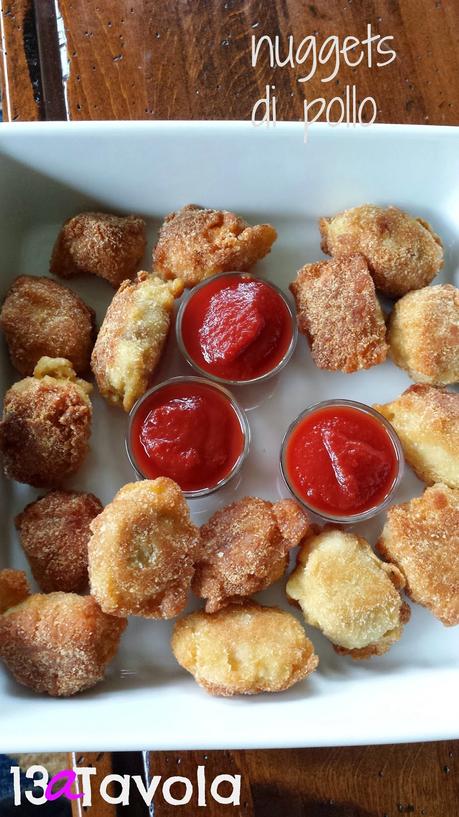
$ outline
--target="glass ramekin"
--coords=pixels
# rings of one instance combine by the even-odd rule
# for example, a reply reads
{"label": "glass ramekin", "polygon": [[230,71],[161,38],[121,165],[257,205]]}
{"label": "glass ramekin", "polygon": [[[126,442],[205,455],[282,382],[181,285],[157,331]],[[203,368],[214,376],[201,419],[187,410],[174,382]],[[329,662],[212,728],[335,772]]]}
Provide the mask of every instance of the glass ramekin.
{"label": "glass ramekin", "polygon": [[[273,283],[257,277],[248,272],[231,271],[207,278],[187,292],[181,303],[176,317],[176,335],[179,348],[189,365],[206,378],[216,383],[232,386],[240,386],[263,382],[269,379],[281,371],[287,364],[292,356],[295,349],[298,337],[298,330],[295,312],[282,290]],[[233,276],[247,277],[252,280],[259,281],[268,286],[280,296],[288,311],[291,320],[292,334],[290,344],[283,357],[273,369],[257,377],[244,380],[232,380],[220,377],[201,367],[190,355],[183,340],[182,329],[182,322],[184,313],[193,296],[200,290],[216,280],[225,277]]]}
{"label": "glass ramekin", "polygon": [[[404,459],[402,447],[399,438],[391,424],[378,412],[369,406],[360,402],[344,399],[334,399],[313,404],[304,410],[288,427],[281,444],[280,468],[285,484],[298,501],[309,511],[327,521],[344,524],[351,524],[367,520],[387,508],[402,478],[404,467]],[[390,486],[383,499],[375,506],[356,514],[346,515],[335,515],[316,508],[297,492],[289,478],[286,462],[286,454],[289,440],[293,432],[301,421],[308,416],[319,410],[330,407],[342,407],[340,406],[351,408],[371,416],[383,426],[393,447],[397,465],[397,472]]]}
{"label": "glass ramekin", "polygon": [[243,447],[240,455],[227,475],[211,486],[195,490],[183,491],[184,496],[190,499],[203,497],[213,493],[221,488],[239,473],[248,454],[251,440],[251,432],[249,423],[246,415],[233,396],[227,389],[204,378],[192,376],[178,376],[166,380],[151,388],[136,401],[129,414],[127,434],[125,439],[126,453],[138,480],[149,479],[141,470],[137,463],[131,445],[131,434],[134,417],[141,405],[152,394],[172,384],[181,382],[198,383],[223,394],[231,405],[238,419],[243,438]]}

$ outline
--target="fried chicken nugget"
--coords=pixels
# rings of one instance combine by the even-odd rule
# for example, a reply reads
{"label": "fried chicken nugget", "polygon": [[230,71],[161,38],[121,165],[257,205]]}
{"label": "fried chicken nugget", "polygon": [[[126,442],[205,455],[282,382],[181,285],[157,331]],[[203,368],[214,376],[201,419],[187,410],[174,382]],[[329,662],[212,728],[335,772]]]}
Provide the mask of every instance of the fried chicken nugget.
{"label": "fried chicken nugget", "polygon": [[136,216],[119,217],[111,214],[89,212],[76,215],[65,222],[55,242],[50,263],[50,272],[64,278],[69,278],[83,274],[93,274],[106,280],[116,288],[126,279],[134,275],[144,255],[146,244],[145,224],[144,220]]}
{"label": "fried chicken nugget", "polygon": [[308,517],[293,500],[284,500],[275,504],[258,498],[247,497],[217,511],[200,530],[200,554],[192,584],[193,591],[200,597],[206,599],[206,612],[214,612],[230,604],[241,600],[268,587],[284,574],[288,563],[288,551],[299,543],[309,531],[310,525]]}
{"label": "fried chicken nugget", "polygon": [[191,204],[167,215],[161,228],[158,241],[153,254],[153,268],[155,273],[165,280],[179,278],[183,280],[186,287],[190,287],[215,274],[230,271],[246,271],[270,252],[272,245],[277,237],[276,230],[269,224],[250,226],[233,212],[201,208],[196,205]]}
{"label": "fried chicken nugget", "polygon": [[137,400],[147,389],[162,354],[170,328],[175,299],[181,295],[183,288],[183,281],[165,282],[142,270],[133,282],[125,281],[115,295],[108,309],[97,338],[91,361],[93,371],[101,394],[112,404],[122,406],[127,413]]}
{"label": "fried chicken nugget", "polygon": [[362,254],[366,259],[377,289],[391,297],[400,297],[408,292],[429,285],[444,263],[442,241],[426,221],[411,216],[396,207],[382,207],[366,204],[345,211],[330,218],[321,218],[319,223],[322,240],[321,246],[324,253],[337,257],[357,253]]}
{"label": "fried chicken nugget", "polygon": [[0,325],[4,332],[12,364],[24,376],[33,374],[34,367],[42,356],[62,357],[70,360],[77,373],[83,374],[89,369],[90,357],[95,338],[95,313],[71,290],[46,277],[19,276],[12,284],[5,298],[0,315]]}
{"label": "fried chicken nugget", "polygon": [[408,621],[410,614],[408,605],[403,602],[399,591],[404,585],[404,578],[398,569],[379,560],[363,537],[328,526],[321,533],[311,536],[304,544],[299,554],[297,567],[289,578],[286,589],[288,597],[299,604],[308,623],[320,629],[332,643],[336,652],[360,659],[385,653],[393,643],[400,639],[404,624]]}
{"label": "fried chicken nugget", "polygon": [[374,284],[363,256],[356,254],[334,259],[305,265],[298,272],[296,280],[289,286],[295,298],[299,330],[307,337],[315,363],[319,368],[349,372],[365,369],[383,362],[387,357],[386,330],[383,314],[376,295]]}
{"label": "fried chicken nugget", "polygon": [[414,381],[436,385],[444,385],[459,382],[459,290],[451,285],[447,284],[428,287],[411,292],[396,302],[391,314],[388,337],[391,357],[396,364],[407,371]]}
{"label": "fried chicken nugget", "polygon": [[4,569],[0,571],[0,614],[4,613],[8,609],[17,605],[28,597],[31,593],[28,581],[25,573],[20,570],[8,569]]}
{"label": "fried chicken nugget", "polygon": [[241,605],[233,605],[211,615],[201,610],[185,617],[176,623],[172,637],[172,649],[179,664],[194,676],[197,683],[213,695],[226,697],[238,694],[256,694],[262,692],[278,692],[287,689],[310,674],[318,667],[319,659],[314,653],[314,646],[307,637],[302,627],[292,615],[276,607],[263,607],[251,601],[246,601]]}
{"label": "fried chicken nugget", "polygon": [[422,496],[400,505],[389,508],[387,520],[377,545],[379,552],[389,561],[397,566],[406,578],[408,595],[416,602],[428,608],[446,626],[459,625],[459,490],[454,490],[443,484],[437,484],[426,489]]}
{"label": "fried chicken nugget", "polygon": [[397,399],[387,404],[374,406],[394,427],[400,439],[406,460],[420,479],[429,484],[441,481],[452,488],[459,488],[459,394],[427,385],[419,384],[410,387]]}
{"label": "fried chicken nugget", "polygon": [[91,427],[92,408],[88,394],[92,387],[83,380],[77,379],[70,363],[66,359],[42,357],[35,368],[33,377],[28,377],[14,384],[7,392],[4,399],[3,418],[0,424],[0,449],[3,453],[3,467],[6,476],[39,488],[59,486],[63,480],[78,471],[87,453]]}
{"label": "fried chicken nugget", "polygon": [[199,538],[198,528],[190,521],[189,509],[179,486],[170,479],[161,477],[154,480],[146,480],[125,485],[106,508],[91,524],[92,537],[89,543],[89,570],[91,591],[105,612],[120,616],[132,614],[149,618],[172,618],[184,609],[190,588]]}
{"label": "fried chicken nugget", "polygon": [[22,513],[17,516],[15,522],[21,544],[29,561],[35,579],[43,592],[47,593],[57,591],[80,593],[88,586],[88,542],[91,534],[90,523],[103,510],[103,506],[93,494],[70,491],[54,490],[27,506]]}
{"label": "fried chicken nugget", "polygon": [[0,616],[0,657],[19,683],[39,693],[46,693],[52,696],[70,696],[93,686],[103,679],[107,665],[116,654],[121,635],[127,625],[126,620],[103,614],[93,597],[57,592],[46,595],[35,594]]}

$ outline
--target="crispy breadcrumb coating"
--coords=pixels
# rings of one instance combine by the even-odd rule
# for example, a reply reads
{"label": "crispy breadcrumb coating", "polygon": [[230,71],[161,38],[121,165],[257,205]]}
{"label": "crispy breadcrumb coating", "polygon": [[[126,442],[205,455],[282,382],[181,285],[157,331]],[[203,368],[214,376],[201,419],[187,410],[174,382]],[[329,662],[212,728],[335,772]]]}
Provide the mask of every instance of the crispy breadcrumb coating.
{"label": "crispy breadcrumb coating", "polygon": [[70,696],[93,686],[103,679],[107,665],[116,654],[121,635],[127,624],[126,620],[104,614],[92,597],[58,592],[46,595],[35,594],[0,616],[0,657],[19,683],[39,693],[46,693],[52,696]]}
{"label": "crispy breadcrumb coating", "polygon": [[26,599],[31,593],[28,581],[25,573],[20,570],[8,569],[4,569],[0,571],[0,614],[4,613],[8,609],[15,606]]}
{"label": "crispy breadcrumb coating", "polygon": [[133,282],[125,281],[115,295],[108,309],[97,338],[91,361],[93,371],[101,394],[112,404],[122,406],[127,413],[140,396],[147,390],[164,348],[170,328],[175,299],[183,292],[183,281],[164,282],[142,270]]}
{"label": "crispy breadcrumb coating", "polygon": [[295,298],[299,330],[307,337],[315,363],[319,368],[349,372],[365,369],[384,361],[387,355],[386,330],[382,311],[376,296],[374,284],[364,258],[360,255],[351,255],[306,265],[299,270],[296,280],[289,286]]}
{"label": "crispy breadcrumb coating", "polygon": [[293,500],[284,500],[275,504],[258,498],[247,497],[217,511],[200,530],[200,554],[192,584],[193,592],[206,600],[206,612],[214,612],[234,602],[241,601],[245,598],[268,587],[283,575],[287,567],[289,550],[297,545],[310,530],[309,518]]}
{"label": "crispy breadcrumb coating", "polygon": [[426,489],[422,496],[400,505],[389,508],[387,520],[377,546],[382,556],[398,567],[405,577],[407,584],[406,591],[414,601],[428,608],[446,626],[459,625],[459,491],[438,483]]}
{"label": "crispy breadcrumb coating", "polygon": [[15,522],[21,544],[29,561],[33,575],[41,590],[46,593],[57,591],[80,593],[88,586],[88,542],[91,534],[89,524],[103,509],[102,503],[92,494],[70,491],[54,490],[27,506],[22,513],[17,516]]}
{"label": "crispy breadcrumb coating", "polygon": [[276,230],[269,224],[250,226],[241,218],[232,212],[202,208],[196,205],[191,204],[167,215],[161,228],[158,241],[153,254],[153,268],[155,273],[165,280],[179,278],[183,280],[186,287],[191,287],[214,274],[230,271],[246,271],[270,252],[272,245],[277,237]]}
{"label": "crispy breadcrumb coating", "polygon": [[42,357],[35,368],[33,377],[28,377],[14,384],[7,392],[4,399],[3,418],[0,424],[0,449],[3,454],[3,466],[5,475],[20,482],[24,482],[37,487],[56,487],[79,469],[87,453],[91,426],[92,409],[88,395],[91,385],[77,378],[69,360]]}
{"label": "crispy breadcrumb coating", "polygon": [[395,304],[391,314],[388,337],[391,357],[397,365],[406,370],[414,381],[436,385],[445,385],[459,382],[459,290],[450,284],[427,287],[408,293]]}
{"label": "crispy breadcrumb coating", "polygon": [[42,356],[61,357],[69,359],[77,373],[84,374],[89,368],[90,357],[95,338],[95,311],[87,306],[78,295],[47,277],[18,276],[9,289],[2,307],[0,317],[0,327],[4,332],[12,364],[24,376],[33,374],[34,367]]}
{"label": "crispy breadcrumb coating", "polygon": [[120,616],[132,614],[149,618],[172,618],[184,609],[190,588],[199,539],[198,528],[191,522],[188,506],[178,485],[168,478],[161,477],[151,481],[147,480],[125,485],[106,508],[91,524],[92,537],[89,543],[89,570],[91,591],[105,612]]}
{"label": "crispy breadcrumb coating", "polygon": [[146,243],[145,224],[144,220],[136,216],[119,217],[109,214],[89,212],[76,215],[65,222],[55,242],[50,263],[50,272],[64,278],[68,278],[83,274],[93,274],[106,280],[116,289],[125,279],[132,277],[137,270],[145,252]]}
{"label": "crispy breadcrumb coating", "polygon": [[427,385],[419,384],[410,387],[397,399],[386,404],[374,406],[394,427],[400,439],[406,460],[420,478],[428,484],[443,482],[451,488],[459,488],[459,394]]}
{"label": "crispy breadcrumb coating", "polygon": [[176,622],[172,638],[172,649],[179,664],[194,676],[197,683],[213,695],[226,697],[238,694],[256,694],[262,692],[278,692],[287,689],[310,674],[317,668],[319,661],[302,627],[292,615],[276,607],[263,607],[247,600],[244,604],[231,606],[212,614],[200,610]]}
{"label": "crispy breadcrumb coating", "polygon": [[311,536],[304,544],[299,554],[297,567],[290,577],[286,588],[288,597],[299,604],[308,623],[320,629],[333,644],[336,651],[360,659],[385,653],[395,641],[400,639],[404,624],[409,618],[410,612],[408,606],[403,602],[399,591],[404,585],[403,576],[396,567],[388,565],[377,558],[366,541],[358,535],[327,526],[321,533]]}
{"label": "crispy breadcrumb coating", "polygon": [[330,218],[321,218],[319,223],[322,240],[321,246],[324,253],[337,257],[359,252],[366,258],[377,289],[391,297],[400,297],[408,292],[428,285],[433,279],[443,265],[443,249],[441,240],[426,221],[411,216],[396,207],[381,207],[367,204],[344,211]]}

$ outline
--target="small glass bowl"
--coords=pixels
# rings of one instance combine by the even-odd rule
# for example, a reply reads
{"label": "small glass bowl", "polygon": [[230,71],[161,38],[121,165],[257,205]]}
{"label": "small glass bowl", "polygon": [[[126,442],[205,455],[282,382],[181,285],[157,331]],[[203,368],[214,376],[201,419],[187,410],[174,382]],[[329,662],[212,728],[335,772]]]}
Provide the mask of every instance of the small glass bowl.
{"label": "small glass bowl", "polygon": [[[287,364],[293,355],[298,339],[298,330],[296,316],[292,307],[282,290],[274,284],[254,276],[247,272],[240,272],[234,271],[221,273],[204,280],[189,290],[181,302],[176,319],[176,335],[179,348],[189,365],[206,378],[214,382],[231,386],[241,386],[264,382],[279,373]],[[251,280],[260,281],[274,291],[280,296],[287,309],[291,319],[292,335],[289,346],[284,355],[274,368],[257,377],[243,380],[233,380],[222,378],[203,368],[191,357],[184,343],[182,332],[182,322],[185,311],[191,300],[197,292],[213,282],[224,277],[234,277],[236,276],[245,277]]]}
{"label": "small glass bowl", "polygon": [[[327,521],[344,524],[351,524],[367,520],[387,508],[402,478],[404,467],[404,459],[402,447],[399,438],[391,424],[378,412],[366,404],[355,401],[343,399],[334,399],[313,404],[304,410],[290,425],[285,434],[281,445],[280,468],[282,476],[287,487],[297,500],[309,511]],[[383,426],[393,447],[397,465],[397,472],[385,496],[377,505],[359,513],[348,515],[335,515],[316,508],[300,495],[290,481],[286,461],[286,456],[289,440],[294,430],[303,419],[319,410],[334,406],[351,408],[371,416]]]}
{"label": "small glass bowl", "polygon": [[183,491],[184,496],[189,499],[203,497],[213,493],[221,488],[239,473],[248,454],[251,440],[251,430],[246,414],[228,390],[223,387],[203,378],[192,376],[179,376],[168,379],[151,388],[138,399],[129,413],[128,426],[125,442],[127,456],[138,480],[149,479],[141,470],[136,461],[131,444],[131,435],[134,417],[142,404],[154,393],[175,383],[197,383],[219,392],[228,400],[238,420],[243,438],[243,448],[238,458],[227,475],[211,486],[194,490]]}

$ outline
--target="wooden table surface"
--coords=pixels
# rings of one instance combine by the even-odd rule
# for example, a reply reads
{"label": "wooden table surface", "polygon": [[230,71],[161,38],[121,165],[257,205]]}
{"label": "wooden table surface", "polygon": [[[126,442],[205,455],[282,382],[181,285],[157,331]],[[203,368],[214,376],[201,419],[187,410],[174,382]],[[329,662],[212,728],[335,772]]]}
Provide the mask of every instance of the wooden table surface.
{"label": "wooden table surface", "polygon": [[[63,80],[51,39],[42,37],[53,2],[27,0],[3,0],[2,25],[3,40],[2,77],[4,119],[18,121],[65,117],[72,119],[249,119],[254,102],[263,95],[267,83],[276,85],[279,119],[301,119],[304,100],[345,94],[346,85],[356,84],[359,100],[370,94],[377,100],[379,122],[459,125],[459,0],[234,0],[59,0],[70,79]],[[179,774],[194,778],[198,763],[206,764],[210,776],[223,772],[243,774],[243,793],[240,809],[210,804],[205,813],[213,816],[229,813],[253,817],[394,817],[403,813],[429,817],[455,817],[459,813],[458,742],[426,744],[272,752],[154,753],[152,763],[154,773],[169,776]],[[386,68],[341,68],[338,77],[328,84],[320,81],[327,75],[324,65],[307,84],[296,81],[302,69],[271,68],[265,54],[254,69],[251,65],[251,36],[280,34],[284,50],[290,33],[296,45],[308,34],[316,35],[319,46],[328,35],[365,37],[367,22],[382,36],[392,35],[397,59]],[[82,765],[95,763],[100,778],[113,768],[129,771],[130,757],[75,753]],[[160,799],[155,806],[156,817],[166,817],[175,810]],[[92,806],[95,817],[114,813],[102,800]],[[197,813],[194,805],[179,808],[183,815]],[[389,707],[389,700],[374,703]]]}

